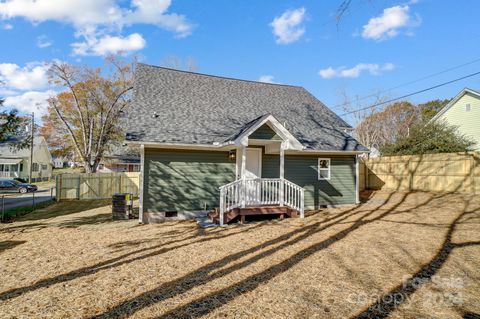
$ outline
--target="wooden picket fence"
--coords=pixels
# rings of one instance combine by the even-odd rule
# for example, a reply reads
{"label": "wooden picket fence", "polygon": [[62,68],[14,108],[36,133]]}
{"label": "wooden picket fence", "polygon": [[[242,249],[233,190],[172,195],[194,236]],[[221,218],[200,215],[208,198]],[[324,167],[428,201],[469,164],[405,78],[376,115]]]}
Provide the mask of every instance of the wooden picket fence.
{"label": "wooden picket fence", "polygon": [[95,199],[104,199],[111,198],[116,193],[130,193],[134,195],[134,197],[138,197],[139,193],[140,177],[140,173],[136,172],[130,172],[126,173],[100,173],[78,174],[61,174],[56,177],[56,196],[57,200],[65,200],[78,199],[82,200],[86,199],[90,200]]}
{"label": "wooden picket fence", "polygon": [[360,189],[383,189],[405,191],[459,192],[458,193],[480,194],[480,153],[471,152],[469,153],[456,153],[434,154],[407,156],[393,156],[373,158],[363,161],[364,164],[360,166]]}

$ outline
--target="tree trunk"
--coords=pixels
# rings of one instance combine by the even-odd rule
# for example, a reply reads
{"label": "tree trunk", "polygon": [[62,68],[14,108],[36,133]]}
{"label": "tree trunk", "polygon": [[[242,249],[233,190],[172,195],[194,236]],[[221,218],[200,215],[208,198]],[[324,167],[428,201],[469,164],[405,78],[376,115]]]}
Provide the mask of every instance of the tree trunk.
{"label": "tree trunk", "polygon": [[90,162],[86,161],[84,161],[85,172],[88,173],[96,173],[98,168],[98,163],[96,162],[92,165]]}

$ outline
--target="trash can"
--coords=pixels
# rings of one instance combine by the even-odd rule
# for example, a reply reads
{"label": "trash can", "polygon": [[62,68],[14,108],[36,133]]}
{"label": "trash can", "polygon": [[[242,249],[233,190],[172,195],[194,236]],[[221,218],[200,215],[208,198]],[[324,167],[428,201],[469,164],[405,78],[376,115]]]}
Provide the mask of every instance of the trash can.
{"label": "trash can", "polygon": [[112,217],[114,220],[123,219],[128,219],[132,217],[133,209],[133,194],[125,193],[117,193],[112,196]]}

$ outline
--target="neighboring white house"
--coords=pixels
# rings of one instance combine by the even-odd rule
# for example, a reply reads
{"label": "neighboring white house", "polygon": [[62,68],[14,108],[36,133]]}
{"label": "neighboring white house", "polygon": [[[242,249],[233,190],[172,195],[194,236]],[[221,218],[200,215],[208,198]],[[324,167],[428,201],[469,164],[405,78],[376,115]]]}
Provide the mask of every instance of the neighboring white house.
{"label": "neighboring white house", "polygon": [[473,90],[468,88],[465,88],[434,116],[431,121],[444,122],[449,125],[456,126],[460,133],[472,139],[476,142],[475,150],[480,151],[480,91]]}
{"label": "neighboring white house", "polygon": [[[30,168],[30,148],[16,149],[15,144],[19,142],[13,139],[7,142],[0,143],[0,178],[20,178],[28,180]],[[49,180],[52,176],[53,161],[46,142],[44,138],[40,136],[34,138],[33,160],[32,171],[32,180],[34,181]]]}
{"label": "neighboring white house", "polygon": [[57,158],[53,158],[53,162],[54,168],[63,168],[65,163],[64,159],[62,158],[64,157],[55,157]]}

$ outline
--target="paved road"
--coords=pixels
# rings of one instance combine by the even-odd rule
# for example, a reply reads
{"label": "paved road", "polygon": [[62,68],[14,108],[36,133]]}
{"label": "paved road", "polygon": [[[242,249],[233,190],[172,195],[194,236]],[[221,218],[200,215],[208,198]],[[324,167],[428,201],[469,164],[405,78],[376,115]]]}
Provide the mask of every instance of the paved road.
{"label": "paved road", "polygon": [[[5,195],[4,206],[6,210],[12,208],[28,206],[32,205],[33,201],[32,196],[33,198],[33,193],[22,194],[6,193],[4,194],[0,194],[0,213],[2,208],[1,206],[2,204],[1,199],[3,195]],[[47,201],[51,199],[51,195],[50,190],[53,185],[40,185],[38,191],[34,193],[35,199],[35,203],[39,203]],[[53,194],[55,197],[55,190]]]}

